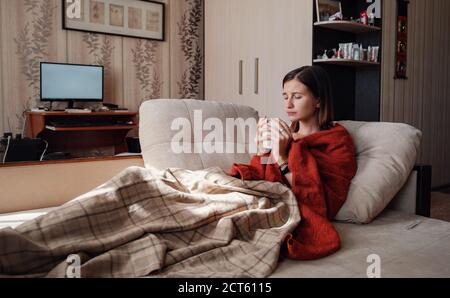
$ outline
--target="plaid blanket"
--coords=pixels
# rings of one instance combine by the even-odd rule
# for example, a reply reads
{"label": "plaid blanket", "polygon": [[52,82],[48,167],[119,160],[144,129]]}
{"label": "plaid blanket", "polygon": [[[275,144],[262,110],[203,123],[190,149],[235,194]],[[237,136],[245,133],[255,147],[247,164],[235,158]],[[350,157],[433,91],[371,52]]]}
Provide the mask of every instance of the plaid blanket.
{"label": "plaid blanket", "polygon": [[278,262],[280,247],[286,235],[294,230],[301,220],[295,196],[290,189],[281,184],[264,181],[244,181],[229,176],[218,167],[197,171],[192,171],[174,168],[161,170],[132,167],[125,170],[106,183],[46,214],[12,229],[8,228],[0,230],[0,275],[22,277],[64,277],[75,272],[77,277],[131,277],[154,276],[181,277],[265,277],[274,271]]}

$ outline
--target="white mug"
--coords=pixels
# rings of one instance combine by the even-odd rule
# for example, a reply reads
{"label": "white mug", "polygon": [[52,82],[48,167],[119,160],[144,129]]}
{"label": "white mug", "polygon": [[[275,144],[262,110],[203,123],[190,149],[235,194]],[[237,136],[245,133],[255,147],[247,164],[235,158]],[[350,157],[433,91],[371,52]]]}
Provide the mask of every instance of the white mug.
{"label": "white mug", "polygon": [[[267,137],[271,136],[271,132],[269,131],[267,131],[262,134],[262,139],[266,139],[263,142],[263,149],[266,151],[270,152],[272,149],[272,140],[267,140]],[[268,126],[271,127],[271,123],[269,118],[268,122]]]}

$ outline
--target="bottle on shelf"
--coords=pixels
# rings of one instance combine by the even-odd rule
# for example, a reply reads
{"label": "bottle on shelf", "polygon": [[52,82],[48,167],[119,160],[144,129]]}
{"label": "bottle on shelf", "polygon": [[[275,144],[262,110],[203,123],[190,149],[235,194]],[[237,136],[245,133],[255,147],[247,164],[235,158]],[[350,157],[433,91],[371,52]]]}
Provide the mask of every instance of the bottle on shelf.
{"label": "bottle on shelf", "polygon": [[369,14],[369,16],[368,21],[370,26],[375,26],[375,15],[373,12]]}
{"label": "bottle on shelf", "polygon": [[360,60],[360,50],[358,45],[356,44],[354,44],[353,47],[353,60],[357,60],[356,61]]}

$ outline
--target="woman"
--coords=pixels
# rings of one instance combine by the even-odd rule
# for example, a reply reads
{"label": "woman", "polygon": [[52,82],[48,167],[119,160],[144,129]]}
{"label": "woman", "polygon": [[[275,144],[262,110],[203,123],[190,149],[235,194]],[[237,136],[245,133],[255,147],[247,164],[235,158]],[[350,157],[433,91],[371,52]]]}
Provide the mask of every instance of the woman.
{"label": "woman", "polygon": [[[340,249],[340,238],[330,221],[334,218],[346,199],[351,181],[357,170],[355,148],[350,135],[343,126],[333,123],[333,104],[330,80],[326,72],[320,66],[305,66],[288,73],[283,81],[284,108],[291,122],[291,126],[279,119],[259,119],[256,139],[258,151],[251,161],[249,165],[234,164],[229,175],[247,180],[265,180],[284,183],[290,187],[297,198],[302,219],[296,230],[286,238],[281,251],[288,258],[305,260],[324,257]],[[269,142],[276,146],[269,149],[263,147]]]}

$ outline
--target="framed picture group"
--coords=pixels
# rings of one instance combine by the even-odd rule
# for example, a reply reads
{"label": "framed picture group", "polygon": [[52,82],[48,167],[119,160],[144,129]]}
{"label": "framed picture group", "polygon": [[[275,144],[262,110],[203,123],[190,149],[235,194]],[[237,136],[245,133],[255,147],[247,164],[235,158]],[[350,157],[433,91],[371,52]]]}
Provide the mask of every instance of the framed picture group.
{"label": "framed picture group", "polygon": [[141,0],[63,0],[63,28],[65,29],[132,37],[149,39],[163,41],[165,37],[165,4],[160,2]]}

